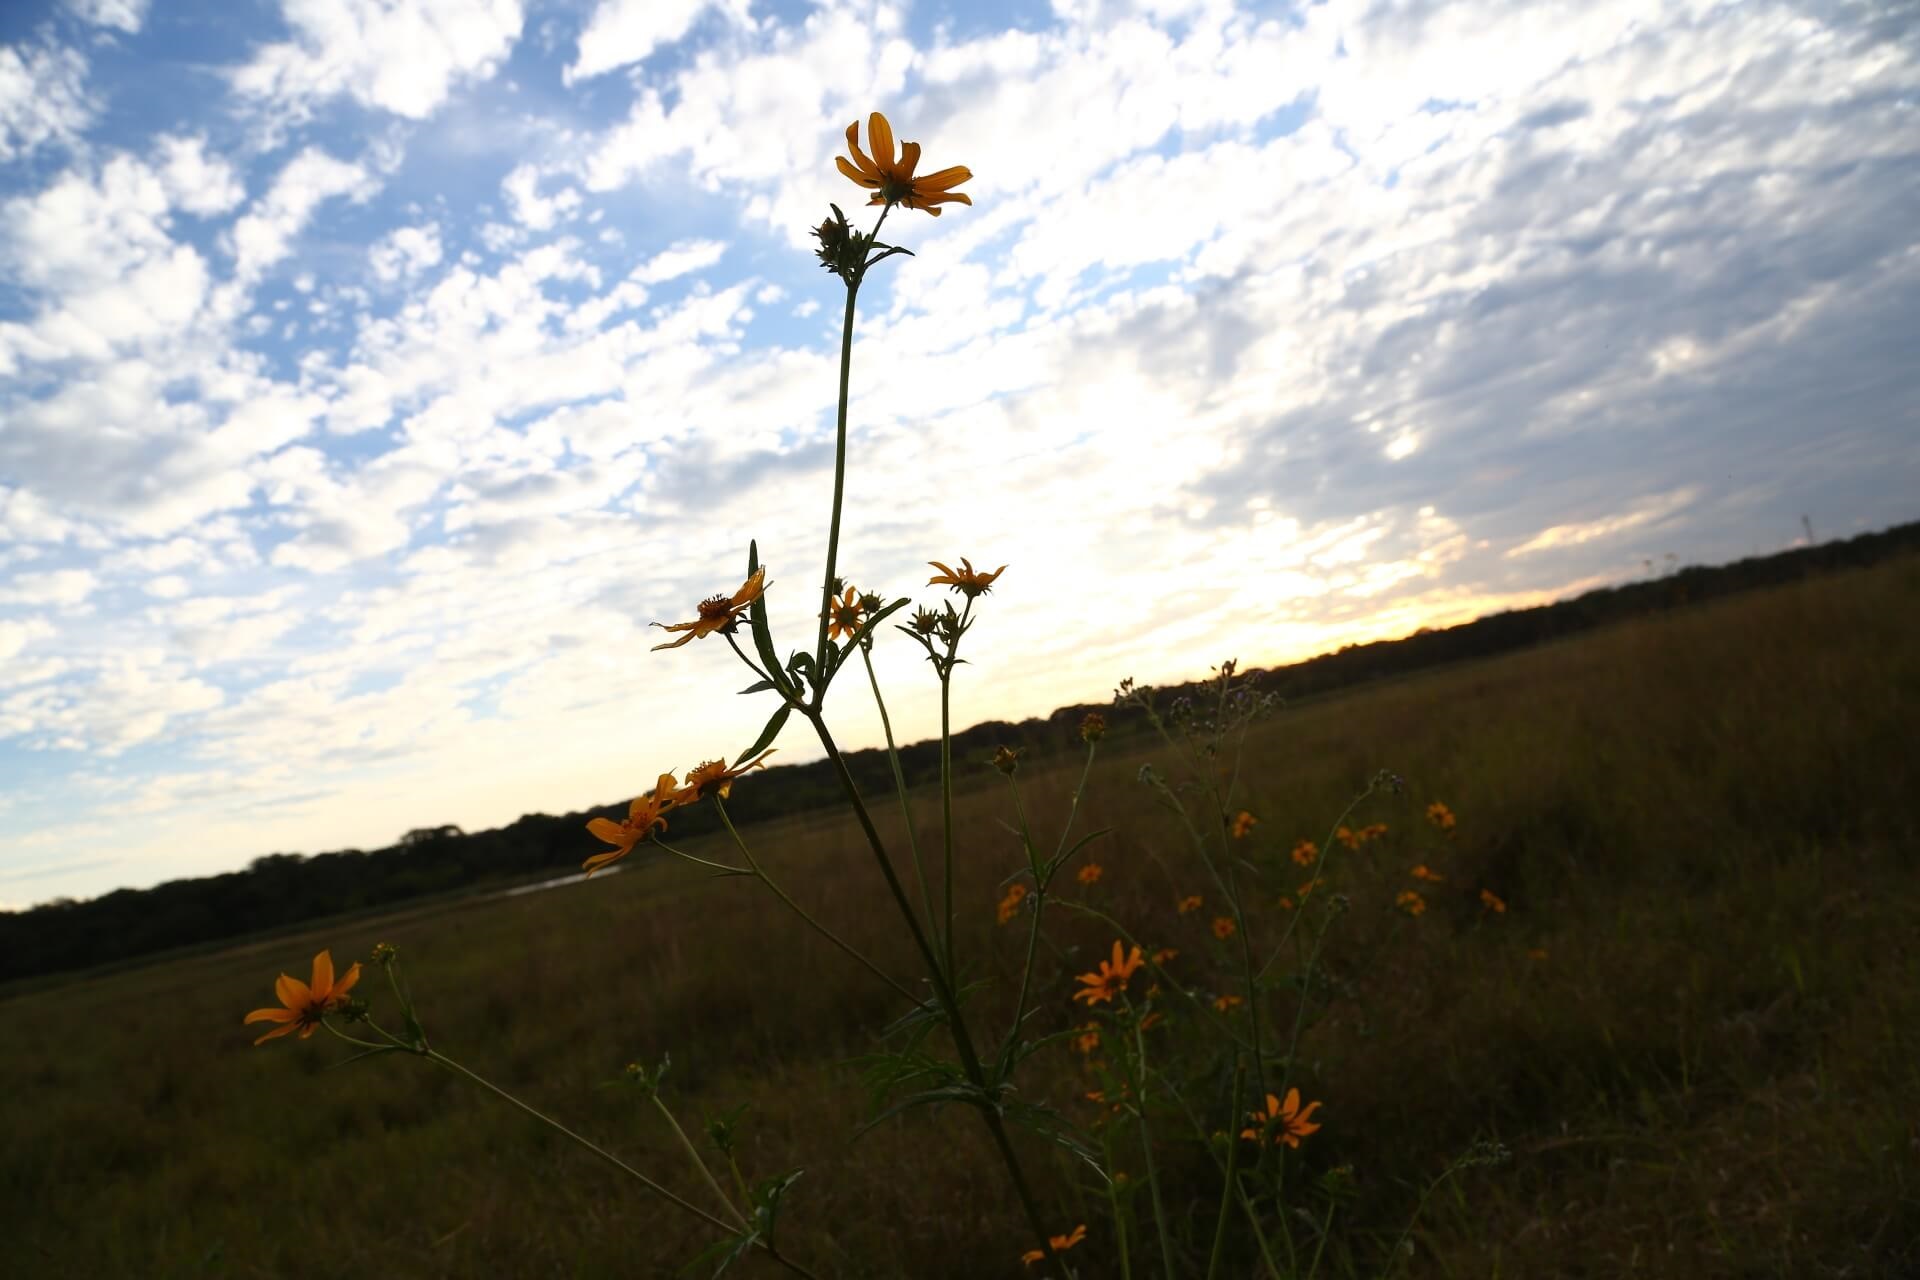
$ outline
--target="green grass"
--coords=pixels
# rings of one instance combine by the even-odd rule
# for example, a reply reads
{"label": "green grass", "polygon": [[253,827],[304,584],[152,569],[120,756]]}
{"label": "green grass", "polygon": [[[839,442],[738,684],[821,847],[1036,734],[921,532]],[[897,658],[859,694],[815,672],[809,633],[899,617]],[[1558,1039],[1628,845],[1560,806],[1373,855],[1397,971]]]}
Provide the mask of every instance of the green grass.
{"label": "green grass", "polygon": [[[1418,1276],[1918,1276],[1920,1257],[1920,788],[1909,756],[1920,702],[1920,561],[1908,559],[1628,624],[1538,650],[1317,701],[1266,722],[1249,742],[1246,805],[1261,818],[1253,844],[1278,853],[1325,828],[1377,767],[1404,773],[1410,790],[1357,814],[1390,834],[1338,874],[1356,904],[1328,958],[1346,993],[1304,1042],[1300,1081],[1326,1126],[1302,1150],[1306,1168],[1351,1164],[1358,1191],[1329,1273],[1377,1274],[1420,1189],[1475,1138],[1504,1142],[1514,1160],[1450,1182],[1430,1202],[1403,1274]],[[867,1105],[849,1066],[896,1011],[886,992],[741,881],[708,882],[660,864],[535,895],[442,905],[27,992],[0,1003],[2,1270],[20,1276],[667,1276],[706,1242],[692,1222],[637,1195],[589,1157],[456,1079],[399,1057],[331,1070],[346,1051],[326,1036],[253,1048],[239,1018],[326,945],[343,964],[382,939],[400,944],[434,1045],[698,1199],[660,1124],[628,1094],[598,1088],[630,1060],[674,1056],[667,1096],[691,1128],[701,1111],[750,1104],[741,1151],[752,1174],[806,1167],[784,1210],[786,1250],[826,1277],[1016,1276],[1025,1233],[977,1123],[965,1114],[913,1115],[854,1140]],[[1204,917],[1173,914],[1184,875],[1170,824],[1133,778],[1150,753],[1129,742],[1099,762],[1088,795],[1104,905],[1145,935],[1178,946],[1204,986]],[[853,826],[811,815],[747,832],[756,850],[803,903],[899,975],[912,965]],[[1000,780],[985,769],[961,794],[963,945],[987,972],[1017,977],[1018,937],[992,923],[997,883],[1019,864]],[[1115,1275],[1101,1204],[1049,1150],[1029,1144],[1029,1162],[1061,1223],[1090,1222],[1083,1275]],[[1063,918],[1056,935],[1079,948],[1045,963],[1036,981],[1054,1027],[1074,1021],[1070,979],[1109,938]],[[1417,922],[1378,909],[1420,860],[1448,874]],[[1080,1058],[1062,1046],[1036,1072],[1069,1111],[1087,1084]],[[1074,775],[1025,777],[1029,813],[1051,831]],[[1166,1190],[1176,1205],[1209,1200],[1216,1190],[1175,1155]],[[1420,811],[1438,797],[1461,817],[1450,842],[1425,829]],[[1476,901],[1484,885],[1511,906],[1494,917]],[[939,810],[922,798],[923,839],[934,840]]]}

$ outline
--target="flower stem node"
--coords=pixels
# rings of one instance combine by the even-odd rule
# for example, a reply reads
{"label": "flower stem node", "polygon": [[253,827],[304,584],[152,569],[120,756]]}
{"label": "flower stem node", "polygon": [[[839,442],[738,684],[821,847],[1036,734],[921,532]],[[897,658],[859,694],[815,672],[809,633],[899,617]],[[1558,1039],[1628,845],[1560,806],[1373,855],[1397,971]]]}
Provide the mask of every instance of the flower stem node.
{"label": "flower stem node", "polygon": [[837,205],[830,205],[834,215],[813,228],[812,234],[820,241],[816,254],[825,268],[847,281],[852,281],[861,268],[871,242],[865,234],[853,229]]}

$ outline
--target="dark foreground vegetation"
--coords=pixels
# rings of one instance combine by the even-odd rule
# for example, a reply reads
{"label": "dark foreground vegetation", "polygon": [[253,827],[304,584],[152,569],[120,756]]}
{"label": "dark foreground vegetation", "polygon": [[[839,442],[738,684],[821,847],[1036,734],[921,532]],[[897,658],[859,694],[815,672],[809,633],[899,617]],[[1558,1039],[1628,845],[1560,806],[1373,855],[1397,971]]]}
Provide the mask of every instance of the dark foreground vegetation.
{"label": "dark foreground vegetation", "polygon": [[[1320,1275],[1381,1275],[1417,1192],[1474,1140],[1503,1143],[1512,1161],[1463,1174],[1432,1197],[1400,1276],[1916,1277],[1920,1264],[1920,797],[1910,756],[1920,699],[1920,563],[1912,556],[1632,621],[1562,643],[1311,700],[1270,720],[1249,744],[1247,801],[1264,851],[1317,837],[1376,768],[1396,769],[1409,785],[1353,818],[1388,830],[1352,861],[1356,904],[1376,879],[1390,891],[1416,862],[1441,873],[1419,918],[1362,913],[1326,957],[1335,993],[1306,1043],[1301,1089],[1324,1104],[1298,1166],[1310,1178],[1348,1167],[1347,1232]],[[824,1276],[957,1280],[1020,1275],[1021,1222],[973,1125],[918,1112],[853,1138],[866,1112],[847,1060],[870,1050],[888,1000],[767,897],[655,863],[591,882],[515,897],[435,905],[17,995],[1,1004],[0,1270],[15,1276],[670,1276],[703,1242],[694,1223],[640,1197],[589,1158],[454,1078],[399,1057],[331,1070],[346,1053],[325,1036],[252,1048],[239,1018],[325,946],[344,964],[382,940],[399,944],[436,1045],[694,1196],[657,1117],[606,1080],[670,1050],[669,1098],[689,1121],[745,1103],[739,1150],[753,1175],[805,1167],[784,1208],[783,1247]],[[1196,957],[1210,944],[1160,871],[1176,837],[1134,773],[1153,753],[1137,738],[1103,756],[1088,794],[1107,909]],[[850,824],[823,812],[763,822],[746,835],[808,907],[883,963],[902,959]],[[1015,860],[998,789],[962,796],[963,901],[975,904],[971,949],[1013,967],[1018,939],[994,923],[999,881]],[[1107,938],[1090,930],[1038,975],[1042,1004],[1062,1028],[1076,1020],[1067,992]],[[1028,1155],[1062,1224],[1099,1218],[1070,1163],[1035,1145]],[[1085,1063],[1063,1043],[1050,1059],[1059,1106],[1087,1110]],[[1056,814],[1073,777],[1040,773],[1027,786],[1031,812]],[[1086,1277],[1118,1275],[1108,1243],[1092,1235],[1074,1256]],[[1421,820],[1434,799],[1459,816],[1445,839]]]}
{"label": "dark foreground vegetation", "polygon": [[[564,874],[604,847],[584,830],[588,818],[623,816],[627,797],[599,809],[564,815],[530,814],[503,828],[469,834],[452,825],[418,828],[384,850],[262,855],[242,871],[111,893],[86,901],[59,900],[19,912],[0,912],[0,983],[98,966],[306,922],[324,914],[361,912],[417,898]],[[1920,547],[1920,522],[1880,532],[1713,567],[1688,567],[1667,575],[1589,592],[1572,599],[1393,640],[1354,646],[1264,674],[1263,687],[1293,701],[1386,678],[1532,647],[1602,625],[1845,568],[1864,567]],[[839,806],[842,796],[824,761],[768,769],[735,805],[736,816],[751,820]],[[1082,705],[1016,724],[989,722],[955,735],[956,758],[977,759],[1001,744],[1022,748],[1030,758],[1077,752]],[[868,794],[886,793],[892,782],[884,751],[850,754],[850,766]],[[904,747],[901,761],[910,782],[930,782],[938,777],[938,742],[930,741]],[[676,815],[676,835],[710,834],[718,825],[710,808]],[[1119,737],[1139,731],[1137,717],[1105,707]]]}

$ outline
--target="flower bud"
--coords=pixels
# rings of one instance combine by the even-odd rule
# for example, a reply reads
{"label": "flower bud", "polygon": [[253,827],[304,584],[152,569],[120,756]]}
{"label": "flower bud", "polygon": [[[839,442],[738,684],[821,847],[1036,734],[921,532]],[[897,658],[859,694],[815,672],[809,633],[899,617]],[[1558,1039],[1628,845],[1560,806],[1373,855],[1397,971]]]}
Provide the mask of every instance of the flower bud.
{"label": "flower bud", "polygon": [[1090,744],[1098,742],[1106,735],[1106,719],[1100,712],[1088,712],[1080,724],[1080,736],[1083,741]]}
{"label": "flower bud", "polygon": [[1003,745],[996,748],[992,758],[993,767],[1005,775],[1012,776],[1018,768],[1018,758],[1019,752]]}

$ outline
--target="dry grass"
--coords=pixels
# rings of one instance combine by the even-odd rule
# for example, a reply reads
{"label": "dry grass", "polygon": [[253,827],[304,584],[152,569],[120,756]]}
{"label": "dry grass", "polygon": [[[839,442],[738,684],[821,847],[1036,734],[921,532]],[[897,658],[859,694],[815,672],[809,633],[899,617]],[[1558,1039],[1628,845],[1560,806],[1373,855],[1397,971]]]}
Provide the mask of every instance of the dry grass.
{"label": "dry grass", "polygon": [[[1324,828],[1376,767],[1406,774],[1411,792],[1360,814],[1391,832],[1350,874],[1357,907],[1329,960],[1350,991],[1308,1039],[1301,1072],[1326,1126],[1305,1148],[1310,1167],[1352,1163],[1360,1192],[1331,1273],[1376,1274],[1420,1187],[1477,1136],[1505,1142],[1513,1164],[1468,1175],[1431,1203],[1405,1274],[1445,1276],[1908,1276],[1920,1274],[1920,858],[1920,790],[1909,754],[1920,703],[1920,562],[1908,560],[1619,627],[1554,647],[1340,696],[1278,716],[1250,742],[1249,797],[1261,841],[1280,851]],[[668,1095],[685,1117],[748,1102],[743,1153],[755,1174],[806,1167],[787,1205],[788,1251],[831,1277],[1015,1276],[1020,1224],[972,1118],[916,1115],[852,1140],[866,1106],[846,1062],[895,1011],[884,992],[739,881],[713,883],[658,865],[578,886],[379,919],[23,994],[4,1002],[4,1270],[20,1276],[668,1276],[703,1243],[694,1229],[504,1107],[423,1064],[393,1058],[331,1071],[343,1052],[324,1038],[252,1049],[238,1019],[323,945],[345,960],[383,939],[400,944],[435,1045],[696,1196],[657,1125],[628,1094],[595,1088],[632,1059],[674,1055]],[[1118,744],[1089,792],[1106,905],[1142,932],[1204,957],[1204,919],[1172,913],[1182,885],[1173,832],[1133,780],[1142,744]],[[852,826],[805,816],[748,833],[799,898],[898,973],[911,967]],[[992,922],[997,882],[1018,863],[996,777],[963,792],[961,891],[973,918],[962,948],[1010,975],[1017,940]],[[1365,909],[1417,860],[1445,866],[1420,921]],[[1100,1207],[1059,1159],[1036,1147],[1031,1156],[1063,1221],[1101,1222]],[[1069,923],[1078,951],[1048,960],[1039,989],[1066,1026],[1070,977],[1104,938]],[[1029,811],[1055,822],[1073,778],[1056,772],[1029,780]],[[1041,1061],[1063,1100],[1078,1094],[1080,1060],[1064,1047]],[[1431,797],[1461,815],[1450,843],[1419,822]],[[1078,1256],[1090,1275],[1115,1274],[1098,1232]],[[1215,1188],[1175,1177],[1170,1200],[1203,1205]],[[1511,904],[1503,917],[1479,909],[1482,885]]]}

